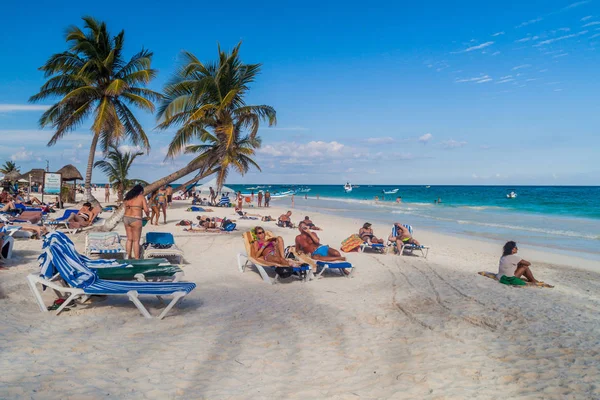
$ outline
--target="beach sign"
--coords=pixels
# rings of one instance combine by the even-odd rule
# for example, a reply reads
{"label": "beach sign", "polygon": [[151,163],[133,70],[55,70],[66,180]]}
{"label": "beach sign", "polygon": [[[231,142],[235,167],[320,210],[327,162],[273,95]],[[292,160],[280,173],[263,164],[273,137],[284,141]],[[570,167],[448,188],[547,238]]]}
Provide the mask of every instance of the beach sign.
{"label": "beach sign", "polygon": [[62,179],[62,175],[58,173],[44,173],[44,179],[43,194],[50,194],[59,195],[61,190]]}

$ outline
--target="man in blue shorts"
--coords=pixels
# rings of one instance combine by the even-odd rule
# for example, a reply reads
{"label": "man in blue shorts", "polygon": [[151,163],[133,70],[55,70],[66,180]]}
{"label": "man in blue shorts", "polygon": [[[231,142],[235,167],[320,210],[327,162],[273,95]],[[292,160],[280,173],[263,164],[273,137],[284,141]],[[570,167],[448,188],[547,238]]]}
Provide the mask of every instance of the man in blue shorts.
{"label": "man in blue shorts", "polygon": [[339,251],[331,248],[329,246],[320,244],[320,241],[317,235],[309,230],[309,227],[303,220],[299,225],[300,234],[295,239],[295,245],[297,250],[303,253],[310,255],[311,258],[315,260],[328,261],[346,261],[345,257],[342,257]]}

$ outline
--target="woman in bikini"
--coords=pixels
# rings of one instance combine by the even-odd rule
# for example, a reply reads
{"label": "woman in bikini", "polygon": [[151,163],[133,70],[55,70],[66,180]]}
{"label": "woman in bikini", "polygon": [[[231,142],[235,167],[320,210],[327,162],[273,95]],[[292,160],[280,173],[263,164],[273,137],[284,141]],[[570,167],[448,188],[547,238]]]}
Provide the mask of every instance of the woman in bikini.
{"label": "woman in bikini", "polygon": [[140,240],[142,229],[142,211],[149,217],[149,211],[147,203],[143,193],[143,187],[140,185],[135,185],[124,197],[125,212],[123,220],[127,236],[126,250],[128,258],[139,259],[140,247]]}
{"label": "woman in bikini", "polygon": [[157,196],[158,191],[154,191],[150,196],[150,198],[149,205],[151,209],[151,213],[150,220],[151,225],[157,225],[158,227],[158,223],[160,215],[160,207],[158,203]]}
{"label": "woman in bikini", "polygon": [[379,239],[374,236],[372,228],[370,223],[366,222],[363,226],[359,231],[359,235],[362,240],[366,242],[370,245],[374,243],[377,244],[381,244],[384,242],[383,239]]}
{"label": "woman in bikini", "polygon": [[155,197],[160,209],[162,210],[164,218],[164,224],[168,223],[167,222],[166,220],[167,202],[167,196],[166,187],[161,187]]}
{"label": "woman in bikini", "polygon": [[267,239],[265,231],[262,227],[258,226],[254,229],[257,239],[253,244],[253,256],[257,258],[283,266],[298,266],[298,264],[292,260],[285,258],[284,247],[284,243],[282,237],[272,237]]}
{"label": "woman in bikini", "polygon": [[82,228],[90,226],[92,224],[98,213],[94,209],[91,203],[86,202],[81,207],[77,214],[72,214],[67,221],[69,228],[74,229]]}

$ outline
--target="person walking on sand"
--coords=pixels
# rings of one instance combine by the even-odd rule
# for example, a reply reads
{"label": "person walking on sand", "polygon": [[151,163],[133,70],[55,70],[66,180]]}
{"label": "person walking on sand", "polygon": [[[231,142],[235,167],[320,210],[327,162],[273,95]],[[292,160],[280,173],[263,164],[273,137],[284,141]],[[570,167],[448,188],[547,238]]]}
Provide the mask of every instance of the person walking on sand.
{"label": "person walking on sand", "polygon": [[251,193],[251,203],[255,202],[254,201],[255,196],[254,194],[254,190],[252,190]]}
{"label": "person walking on sand", "polygon": [[292,194],[291,199],[291,208],[294,208],[295,202],[295,194]]}
{"label": "person walking on sand", "polygon": [[156,196],[156,199],[158,203],[159,207],[162,211],[164,219],[164,224],[168,223],[167,222],[166,217],[167,219],[167,204],[166,187],[164,186],[159,189],[159,190]]}
{"label": "person walking on sand", "polygon": [[217,194],[216,193],[212,187],[209,188],[210,192],[210,205],[215,206],[216,198]]}
{"label": "person walking on sand", "polygon": [[142,220],[142,215],[143,211],[149,217],[149,211],[145,196],[143,194],[144,188],[140,185],[135,185],[124,197],[125,212],[123,220],[127,236],[126,251],[128,258],[140,259],[140,239],[143,225]]}
{"label": "person walking on sand", "polygon": [[167,206],[170,207],[172,206],[172,200],[173,190],[171,185],[167,185],[166,188]]}
{"label": "person walking on sand", "polygon": [[271,195],[268,189],[265,194],[264,200],[265,202],[265,207],[269,207],[271,196]]}
{"label": "person walking on sand", "polygon": [[110,200],[110,186],[111,185],[107,184],[105,186],[105,201],[107,204]]}
{"label": "person walking on sand", "polygon": [[257,197],[258,202],[258,206],[259,208],[262,207],[263,193],[262,191],[259,191]]}
{"label": "person walking on sand", "polygon": [[150,224],[158,226],[158,223],[160,215],[160,207],[157,199],[158,191],[154,191],[150,196],[149,204],[151,211],[150,220]]}
{"label": "person walking on sand", "polygon": [[513,277],[520,278],[523,276],[531,283],[536,283],[538,282],[534,277],[530,269],[531,263],[523,259],[517,255],[518,249],[516,242],[512,241],[508,241],[503,248],[503,254],[499,261],[499,271],[497,275],[498,279],[501,279],[503,275],[508,278]]}
{"label": "person walking on sand", "polygon": [[243,197],[241,193],[241,191],[238,191],[236,196],[237,206],[241,211],[242,209],[243,201]]}

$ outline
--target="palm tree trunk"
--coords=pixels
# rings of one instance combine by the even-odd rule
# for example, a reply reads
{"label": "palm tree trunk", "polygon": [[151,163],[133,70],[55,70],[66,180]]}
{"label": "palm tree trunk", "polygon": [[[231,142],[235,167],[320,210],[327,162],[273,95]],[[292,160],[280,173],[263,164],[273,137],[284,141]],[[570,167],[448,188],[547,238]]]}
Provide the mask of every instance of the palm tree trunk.
{"label": "palm tree trunk", "polygon": [[[150,184],[145,187],[144,191],[144,195],[151,193],[163,186],[183,177],[199,169],[199,165],[191,163],[185,167]],[[123,217],[125,208],[122,203],[118,208],[118,209],[114,211],[112,216],[107,219],[105,223],[101,228],[102,231],[109,231],[113,230]],[[209,173],[205,173],[200,176],[198,180],[213,173],[209,170]]]}
{"label": "palm tree trunk", "polygon": [[84,201],[93,202],[91,203],[95,206],[100,204],[91,193],[91,180],[96,148],[99,137],[99,135],[95,133],[93,137],[88,158],[88,163],[87,167],[84,188]]}

